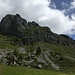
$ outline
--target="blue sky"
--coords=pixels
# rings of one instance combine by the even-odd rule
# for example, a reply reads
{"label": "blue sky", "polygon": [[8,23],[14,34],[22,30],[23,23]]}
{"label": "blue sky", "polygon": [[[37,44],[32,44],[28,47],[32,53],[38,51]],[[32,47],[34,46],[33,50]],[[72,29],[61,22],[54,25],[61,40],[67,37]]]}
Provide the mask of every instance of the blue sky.
{"label": "blue sky", "polygon": [[[70,8],[71,2],[73,2],[73,0],[51,0],[52,3],[55,3],[56,7],[56,9],[57,9],[61,10],[66,9],[66,10]],[[72,9],[66,13],[68,14],[66,15],[72,15],[70,14],[75,13],[75,8],[73,9]],[[63,7],[62,4],[62,3],[65,3]]]}
{"label": "blue sky", "polygon": [[61,34],[66,34],[70,36],[74,39],[75,39],[75,0],[14,0],[16,1],[12,0],[0,0],[0,20],[7,14],[14,14],[12,15],[17,14],[15,13],[22,15],[20,16],[24,18],[28,20],[26,21],[34,21],[38,23],[42,26],[48,26],[54,33]]}
{"label": "blue sky", "polygon": [[[51,2],[55,4],[56,8],[56,9],[61,10],[65,10],[63,9],[68,10],[70,8],[71,4],[74,0],[51,0]],[[71,19],[71,15],[74,14],[75,14],[75,8],[71,9],[66,13],[68,14],[64,14],[70,17]],[[74,39],[75,39],[75,32],[74,30],[74,34],[67,34]],[[64,4],[64,6],[61,5]]]}
{"label": "blue sky", "polygon": [[58,9],[62,10],[63,7],[62,7],[61,3],[63,2],[69,5],[70,7],[70,3],[74,0],[51,0],[54,4],[55,2],[55,4],[57,8]]}

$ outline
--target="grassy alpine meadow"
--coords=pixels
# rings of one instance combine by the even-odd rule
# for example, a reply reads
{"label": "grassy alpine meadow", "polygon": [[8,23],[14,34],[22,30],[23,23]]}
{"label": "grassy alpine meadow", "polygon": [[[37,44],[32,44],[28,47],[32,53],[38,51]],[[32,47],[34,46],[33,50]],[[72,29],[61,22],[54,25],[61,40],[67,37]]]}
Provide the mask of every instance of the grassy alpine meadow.
{"label": "grassy alpine meadow", "polygon": [[[48,57],[52,60],[54,60],[52,61],[56,63],[61,67],[59,71],[53,70],[53,68],[45,69],[42,68],[42,69],[31,68],[30,66],[30,68],[25,66],[9,66],[2,64],[0,64],[0,75],[75,75],[75,61],[66,59],[66,58],[63,57],[66,56],[67,56],[75,58],[75,46],[67,46],[63,45],[51,44],[44,42],[42,42],[36,43],[32,45],[18,46],[15,44],[15,40],[20,40],[15,37],[12,37],[12,38],[1,35],[0,36],[0,49],[3,50],[4,49],[3,53],[4,52],[6,52],[4,51],[11,49],[9,50],[14,50],[14,49],[18,50],[19,47],[20,49],[20,47],[25,49],[26,52],[31,52],[31,53],[35,50],[37,50],[37,47],[42,47],[40,48],[44,51],[48,50],[52,50],[52,54],[51,57]],[[53,56],[57,53],[61,54],[64,59],[62,62],[58,60],[55,60],[57,59]]]}
{"label": "grassy alpine meadow", "polygon": [[66,74],[59,72],[46,70],[37,69],[25,67],[23,66],[9,66],[2,64],[0,64],[0,75],[75,75],[75,74]]}

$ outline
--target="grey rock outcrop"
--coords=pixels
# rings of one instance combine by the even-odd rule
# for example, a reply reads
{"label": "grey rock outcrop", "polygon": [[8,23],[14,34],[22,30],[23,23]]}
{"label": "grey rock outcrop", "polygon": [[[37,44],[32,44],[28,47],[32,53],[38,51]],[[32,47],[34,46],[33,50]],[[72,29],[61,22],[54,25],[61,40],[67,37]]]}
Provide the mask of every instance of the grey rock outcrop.
{"label": "grey rock outcrop", "polygon": [[36,42],[47,42],[53,44],[61,44],[71,46],[73,46],[71,45],[75,46],[75,41],[69,37],[65,35],[58,35],[54,33],[49,29],[51,28],[46,27],[42,27],[37,23],[33,21],[32,22],[28,22],[24,19],[18,14],[14,15],[9,14],[7,15],[1,20],[0,25],[0,34],[4,35],[8,36],[6,35],[11,35],[11,37],[14,36],[20,39],[18,42],[18,44],[22,45],[22,44],[26,45],[24,44],[29,44],[27,45],[32,44]]}

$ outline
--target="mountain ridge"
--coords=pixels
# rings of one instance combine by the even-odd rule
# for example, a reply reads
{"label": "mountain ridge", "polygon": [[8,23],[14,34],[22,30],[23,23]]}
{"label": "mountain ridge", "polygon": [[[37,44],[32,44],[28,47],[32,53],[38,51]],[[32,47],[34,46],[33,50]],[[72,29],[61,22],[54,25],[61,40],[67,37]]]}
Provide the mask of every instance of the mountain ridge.
{"label": "mountain ridge", "polygon": [[[66,35],[66,36],[63,34],[61,35],[63,36],[54,33],[51,31],[49,27],[42,27],[37,23],[33,21],[31,22],[27,22],[27,20],[22,18],[19,14],[14,15],[8,14],[1,20],[0,25],[0,34],[4,35],[8,35],[15,36],[21,39],[22,43],[25,44],[31,44],[37,42],[41,42],[39,41],[44,42],[45,42],[57,44],[70,45],[75,45],[75,41]],[[68,41],[67,38],[64,38],[67,37],[68,37]],[[64,35],[65,37],[63,37]]]}

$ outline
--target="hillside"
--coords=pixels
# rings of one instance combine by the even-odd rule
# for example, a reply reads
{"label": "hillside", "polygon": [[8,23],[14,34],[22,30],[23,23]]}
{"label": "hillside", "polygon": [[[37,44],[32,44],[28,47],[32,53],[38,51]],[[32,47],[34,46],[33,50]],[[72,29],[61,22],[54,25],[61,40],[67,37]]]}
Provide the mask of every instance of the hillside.
{"label": "hillside", "polygon": [[12,36],[10,37],[15,36],[19,38],[20,39],[16,41],[18,41],[18,45],[19,43],[23,45],[24,43],[24,45],[27,44],[27,45],[32,44],[36,42],[41,42],[39,41],[43,42],[46,42],[54,44],[70,45],[71,45],[75,46],[75,41],[68,36],[66,35],[67,36],[63,35],[61,36],[54,33],[49,29],[51,28],[46,27],[42,27],[37,23],[33,21],[31,22],[27,22],[27,20],[22,18],[19,14],[13,15],[9,14],[7,15],[1,20],[0,25],[0,34],[8,36]]}
{"label": "hillside", "polygon": [[0,65],[0,69],[1,67],[0,71],[0,75],[14,75],[12,74],[17,75],[73,75],[75,74],[70,74],[58,72],[51,71],[47,70],[43,70],[31,68],[21,66],[17,67],[18,66],[15,67],[3,65]]}
{"label": "hillside", "polygon": [[32,22],[28,22],[24,19],[18,14],[14,15],[9,15],[11,14],[7,15],[1,20],[0,25],[0,63],[3,64],[14,66],[24,66],[40,69],[44,69],[48,70],[57,71],[68,73],[75,73],[75,40],[74,40],[68,36],[63,34],[59,35],[54,33],[49,29],[51,28],[46,27],[42,27],[37,23],[33,21]]}

